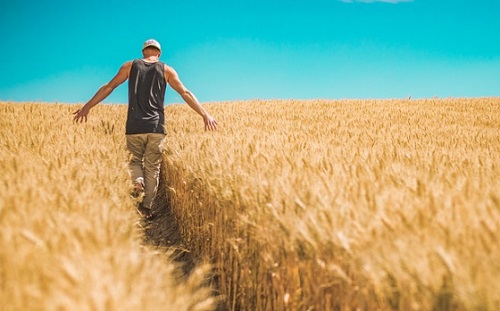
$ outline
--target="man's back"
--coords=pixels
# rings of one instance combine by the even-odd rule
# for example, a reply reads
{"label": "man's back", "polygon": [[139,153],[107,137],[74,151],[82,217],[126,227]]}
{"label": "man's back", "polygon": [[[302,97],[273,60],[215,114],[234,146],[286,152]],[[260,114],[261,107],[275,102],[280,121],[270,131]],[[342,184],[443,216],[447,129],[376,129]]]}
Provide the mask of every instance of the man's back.
{"label": "man's back", "polygon": [[164,120],[164,99],[167,83],[165,77],[165,64],[159,61],[153,62],[149,62],[142,59],[137,59],[133,61],[130,71],[128,84],[129,88],[129,100],[128,113],[126,125],[126,134],[159,133],[165,134]]}

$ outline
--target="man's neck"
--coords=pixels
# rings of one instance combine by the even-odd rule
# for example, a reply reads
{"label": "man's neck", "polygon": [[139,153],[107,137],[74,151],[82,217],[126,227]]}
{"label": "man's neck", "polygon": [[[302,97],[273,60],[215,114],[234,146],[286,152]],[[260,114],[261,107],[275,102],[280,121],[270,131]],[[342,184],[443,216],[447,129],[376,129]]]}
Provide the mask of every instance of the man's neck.
{"label": "man's neck", "polygon": [[158,56],[150,56],[146,57],[143,57],[142,59],[147,62],[155,62],[159,61],[159,60]]}

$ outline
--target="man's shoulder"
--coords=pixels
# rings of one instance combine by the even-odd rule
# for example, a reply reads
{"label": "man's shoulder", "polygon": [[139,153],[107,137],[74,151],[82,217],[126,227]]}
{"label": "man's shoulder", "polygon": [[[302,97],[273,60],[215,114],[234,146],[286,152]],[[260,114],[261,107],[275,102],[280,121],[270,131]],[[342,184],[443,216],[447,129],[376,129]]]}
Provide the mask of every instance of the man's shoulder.
{"label": "man's shoulder", "polygon": [[130,60],[123,63],[122,67],[131,67],[136,61],[136,59],[132,60]]}
{"label": "man's shoulder", "polygon": [[163,63],[164,69],[166,72],[175,72],[174,68],[165,63]]}

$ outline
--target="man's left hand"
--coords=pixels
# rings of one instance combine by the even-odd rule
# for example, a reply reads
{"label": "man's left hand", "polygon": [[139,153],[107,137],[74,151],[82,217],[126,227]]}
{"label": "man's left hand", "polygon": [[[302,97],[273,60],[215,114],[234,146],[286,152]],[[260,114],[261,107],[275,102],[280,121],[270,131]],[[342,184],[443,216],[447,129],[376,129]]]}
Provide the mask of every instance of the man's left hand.
{"label": "man's left hand", "polygon": [[211,130],[209,131],[216,130],[217,130],[218,123],[214,118],[210,116],[203,117],[205,125],[205,130]]}

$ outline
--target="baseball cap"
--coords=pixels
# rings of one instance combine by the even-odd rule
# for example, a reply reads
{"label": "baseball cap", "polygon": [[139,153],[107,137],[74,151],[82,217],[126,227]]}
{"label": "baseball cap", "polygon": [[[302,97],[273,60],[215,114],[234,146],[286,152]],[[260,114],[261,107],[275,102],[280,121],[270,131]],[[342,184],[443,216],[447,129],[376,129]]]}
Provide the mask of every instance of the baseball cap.
{"label": "baseball cap", "polygon": [[154,47],[160,50],[161,52],[161,46],[159,42],[153,39],[149,39],[144,42],[142,50],[143,50],[148,47]]}

